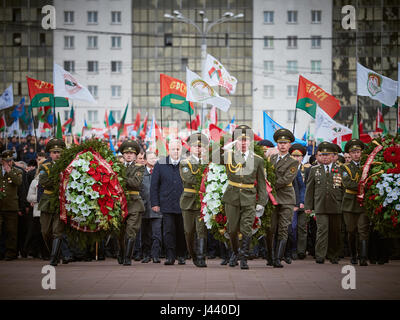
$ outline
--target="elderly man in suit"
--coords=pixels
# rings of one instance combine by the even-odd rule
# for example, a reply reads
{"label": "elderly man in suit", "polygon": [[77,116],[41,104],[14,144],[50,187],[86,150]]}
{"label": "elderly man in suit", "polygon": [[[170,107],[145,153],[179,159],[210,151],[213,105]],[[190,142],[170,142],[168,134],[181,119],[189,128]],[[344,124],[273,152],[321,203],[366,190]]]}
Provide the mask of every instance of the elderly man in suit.
{"label": "elderly man in suit", "polygon": [[167,260],[165,261],[164,265],[173,265],[177,257],[179,265],[185,264],[185,240],[182,213],[180,205],[180,198],[183,191],[183,185],[179,170],[179,165],[181,158],[182,148],[182,144],[180,140],[175,139],[170,141],[169,146],[169,156],[162,158],[155,164],[151,179],[150,196],[151,205],[153,211],[162,213],[163,219],[163,234]]}

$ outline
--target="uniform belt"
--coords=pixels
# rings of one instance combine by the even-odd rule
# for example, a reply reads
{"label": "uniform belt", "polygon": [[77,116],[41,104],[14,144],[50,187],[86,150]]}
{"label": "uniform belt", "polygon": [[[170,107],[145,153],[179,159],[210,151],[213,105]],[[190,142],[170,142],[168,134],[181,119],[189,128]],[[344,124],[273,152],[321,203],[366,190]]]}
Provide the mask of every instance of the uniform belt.
{"label": "uniform belt", "polygon": [[358,192],[356,191],[351,190],[347,189],[344,191],[349,194],[358,194]]}
{"label": "uniform belt", "polygon": [[188,188],[184,188],[184,192],[197,193],[199,192],[194,189]]}
{"label": "uniform belt", "polygon": [[53,194],[53,191],[48,190],[44,190],[44,194],[49,194],[47,195]]}
{"label": "uniform belt", "polygon": [[139,195],[139,191],[128,191],[128,194],[133,195]]}
{"label": "uniform belt", "polygon": [[228,180],[228,184],[239,188],[254,188],[254,184],[249,184],[239,183]]}

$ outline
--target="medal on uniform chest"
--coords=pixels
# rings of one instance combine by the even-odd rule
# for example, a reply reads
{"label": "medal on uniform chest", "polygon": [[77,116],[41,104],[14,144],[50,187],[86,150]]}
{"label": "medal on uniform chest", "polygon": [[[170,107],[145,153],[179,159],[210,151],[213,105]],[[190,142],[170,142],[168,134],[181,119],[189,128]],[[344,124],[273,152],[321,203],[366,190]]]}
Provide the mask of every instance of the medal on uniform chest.
{"label": "medal on uniform chest", "polygon": [[337,168],[336,169],[332,168],[333,178],[333,188],[339,188],[342,184],[342,177]]}

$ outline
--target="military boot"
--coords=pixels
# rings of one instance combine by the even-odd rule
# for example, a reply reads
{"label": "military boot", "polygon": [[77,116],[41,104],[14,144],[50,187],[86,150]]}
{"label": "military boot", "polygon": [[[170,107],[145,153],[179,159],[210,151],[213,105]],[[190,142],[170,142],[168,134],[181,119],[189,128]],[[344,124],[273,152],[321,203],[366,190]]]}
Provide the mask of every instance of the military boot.
{"label": "military boot", "polygon": [[361,248],[359,264],[361,266],[368,266],[367,259],[367,240],[361,240]]}
{"label": "military boot", "polygon": [[223,265],[227,265],[229,262],[229,251],[230,251],[227,243],[225,242],[223,242],[223,246],[221,248],[221,252],[222,260],[220,264]]}
{"label": "military boot", "polygon": [[356,241],[356,237],[355,233],[349,233],[348,236],[349,247],[351,258],[351,264],[356,265],[357,263],[357,256]]}
{"label": "military boot", "polygon": [[195,266],[199,267],[197,257],[197,255],[194,248],[195,248],[194,243],[194,239],[193,235],[191,236],[189,236],[185,234],[186,244],[187,250],[193,261],[194,265],[197,265]]}
{"label": "military boot", "polygon": [[264,245],[266,249],[267,253],[267,261],[266,265],[269,266],[273,266],[273,255],[274,257],[272,246],[273,246],[272,242],[273,240],[272,236],[269,231],[264,237]]}
{"label": "military boot", "polygon": [[247,236],[243,236],[241,248],[240,253],[240,268],[243,269],[249,269],[247,262],[247,260],[249,256],[249,249],[250,245],[251,237]]}
{"label": "military boot", "polygon": [[238,261],[237,263],[238,258],[238,254],[239,242],[237,233],[231,233],[230,235],[229,233],[231,246],[232,250],[232,253],[229,261],[229,265],[230,267],[234,267],[238,265]]}
{"label": "military boot", "polygon": [[284,240],[280,240],[277,245],[275,253],[274,267],[277,268],[282,268],[283,266],[280,261],[281,261],[282,257],[283,257],[286,245],[286,241]]}
{"label": "military boot", "polygon": [[131,238],[128,238],[126,245],[126,247],[124,259],[123,265],[126,266],[132,265],[131,264],[131,259],[133,252],[134,247],[135,239]]}
{"label": "military boot", "polygon": [[204,238],[198,238],[197,245],[198,243],[198,248],[197,265],[195,266],[202,267],[207,267],[207,265],[205,259],[205,255],[206,239]]}
{"label": "military boot", "polygon": [[53,241],[51,252],[50,263],[50,265],[55,266],[57,266],[59,262],[59,258],[61,246],[62,240],[61,238],[55,238]]}

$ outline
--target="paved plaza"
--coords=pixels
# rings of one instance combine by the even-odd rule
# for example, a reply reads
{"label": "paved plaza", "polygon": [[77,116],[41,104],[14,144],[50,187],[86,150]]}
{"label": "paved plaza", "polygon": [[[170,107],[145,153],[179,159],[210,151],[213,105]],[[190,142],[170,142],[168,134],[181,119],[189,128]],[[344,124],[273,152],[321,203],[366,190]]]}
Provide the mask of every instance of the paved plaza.
{"label": "paved plaza", "polygon": [[21,259],[7,262],[0,260],[0,299],[59,299],[78,300],[97,299],[106,300],[110,299],[157,300],[232,300],[299,299],[303,300],[314,299],[330,300],[343,299],[400,299],[400,260],[392,261],[388,264],[363,267],[356,266],[356,289],[343,290],[342,279],[347,275],[342,273],[342,268],[350,263],[348,259],[342,259],[338,265],[333,265],[328,262],[323,265],[316,264],[312,258],[301,261],[295,261],[290,265],[284,264],[283,270],[265,266],[265,260],[258,259],[249,261],[250,270],[243,270],[220,265],[220,259],[207,260],[208,268],[196,268],[190,260],[184,265],[164,266],[163,260],[161,264],[134,262],[130,267],[118,265],[115,259],[108,259],[104,261],[78,262],[56,266],[56,290],[46,290],[42,289],[42,279],[47,275],[42,273],[42,267],[47,264],[43,260]]}

